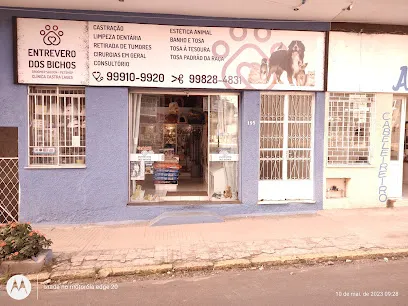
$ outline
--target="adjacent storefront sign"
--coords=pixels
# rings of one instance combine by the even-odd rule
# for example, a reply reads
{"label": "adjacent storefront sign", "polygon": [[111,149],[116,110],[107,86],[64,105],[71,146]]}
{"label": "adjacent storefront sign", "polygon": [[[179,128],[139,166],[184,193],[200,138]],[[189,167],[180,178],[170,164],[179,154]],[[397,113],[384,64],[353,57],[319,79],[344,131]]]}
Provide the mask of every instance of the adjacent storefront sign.
{"label": "adjacent storefront sign", "polygon": [[70,21],[17,18],[17,40],[18,82],[30,84],[67,84],[101,86],[126,86],[186,88],[285,90],[298,90],[319,91],[323,90],[324,77],[325,37],[323,32],[259,30],[255,29],[171,26],[121,23]]}
{"label": "adjacent storefront sign", "polygon": [[374,35],[354,33],[331,32],[329,43],[328,87],[328,91],[367,92],[383,92],[392,93],[399,92],[404,93],[408,92],[407,74],[408,58],[408,52],[404,51],[408,48],[408,36],[404,35],[382,34],[374,34]]}
{"label": "adjacent storefront sign", "polygon": [[378,198],[380,202],[386,202],[388,198],[387,186],[384,182],[387,177],[388,167],[389,169],[389,164],[386,159],[390,153],[390,149],[388,146],[388,142],[390,141],[391,131],[391,127],[390,123],[391,119],[391,115],[389,112],[385,112],[382,116],[384,122],[382,128],[382,142],[380,158],[381,162],[379,169],[378,176],[380,180],[380,185],[378,191]]}

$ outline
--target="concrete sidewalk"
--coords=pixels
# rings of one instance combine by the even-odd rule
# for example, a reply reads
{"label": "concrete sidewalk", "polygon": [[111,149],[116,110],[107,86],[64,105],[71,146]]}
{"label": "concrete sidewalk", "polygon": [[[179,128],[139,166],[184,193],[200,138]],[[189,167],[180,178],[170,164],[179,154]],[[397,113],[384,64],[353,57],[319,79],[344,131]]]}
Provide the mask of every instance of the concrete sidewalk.
{"label": "concrete sidewalk", "polygon": [[68,279],[73,275],[80,277],[90,277],[98,273],[106,276],[110,274],[127,274],[145,270],[162,271],[174,269],[199,268],[221,268],[225,266],[241,265],[245,266],[272,262],[276,259],[319,258],[330,256],[350,257],[377,254],[408,252],[408,208],[397,208],[391,209],[379,208],[377,209],[335,210],[323,211],[316,214],[230,219],[223,223],[182,225],[151,227],[145,224],[64,226],[34,226],[54,241],[52,248],[57,260],[50,277],[46,272],[41,278]]}

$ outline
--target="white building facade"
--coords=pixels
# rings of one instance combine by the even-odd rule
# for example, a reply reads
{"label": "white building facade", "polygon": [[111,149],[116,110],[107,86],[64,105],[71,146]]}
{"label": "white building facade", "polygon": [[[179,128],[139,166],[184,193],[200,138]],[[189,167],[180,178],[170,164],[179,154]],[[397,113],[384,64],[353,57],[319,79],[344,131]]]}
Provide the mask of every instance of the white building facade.
{"label": "white building facade", "polygon": [[324,209],[345,208],[384,207],[389,199],[396,199],[398,207],[405,204],[404,199],[408,192],[408,175],[406,158],[405,141],[407,82],[407,71],[408,55],[406,51],[408,44],[408,37],[404,35],[330,32],[328,67],[328,84],[326,98],[325,151],[325,192]]}

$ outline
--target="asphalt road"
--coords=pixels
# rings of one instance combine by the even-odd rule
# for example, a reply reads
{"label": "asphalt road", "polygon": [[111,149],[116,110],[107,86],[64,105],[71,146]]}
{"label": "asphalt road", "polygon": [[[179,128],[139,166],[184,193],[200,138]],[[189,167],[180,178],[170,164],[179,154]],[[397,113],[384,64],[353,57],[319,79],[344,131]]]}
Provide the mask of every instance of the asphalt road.
{"label": "asphalt road", "polygon": [[98,282],[108,288],[107,290],[96,289],[97,283],[89,281],[83,284],[93,285],[94,289],[82,289],[78,290],[60,289],[46,290],[40,284],[37,297],[37,288],[34,284],[30,297],[23,301],[14,301],[8,297],[3,285],[0,294],[0,305],[143,305],[323,305],[408,305],[408,260],[399,260],[386,262],[354,262],[346,264],[336,264],[332,266],[318,266],[272,270],[272,269],[222,272],[214,275],[198,275],[191,277],[164,277],[154,280],[137,280],[127,279],[117,283]]}

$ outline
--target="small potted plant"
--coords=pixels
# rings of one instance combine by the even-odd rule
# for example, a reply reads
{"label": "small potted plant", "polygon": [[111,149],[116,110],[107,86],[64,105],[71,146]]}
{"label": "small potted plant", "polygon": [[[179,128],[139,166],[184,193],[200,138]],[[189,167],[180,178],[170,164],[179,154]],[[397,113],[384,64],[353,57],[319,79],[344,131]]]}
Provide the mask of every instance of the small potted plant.
{"label": "small potted plant", "polygon": [[0,224],[0,273],[5,274],[24,274],[40,272],[44,266],[52,260],[52,252],[49,248],[53,241],[46,239],[44,235],[37,231],[33,230],[29,223],[22,223],[10,222],[6,224]]}

